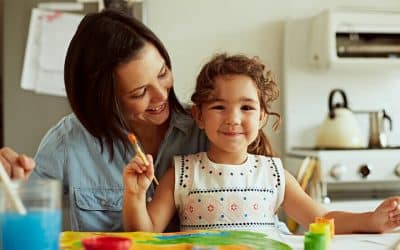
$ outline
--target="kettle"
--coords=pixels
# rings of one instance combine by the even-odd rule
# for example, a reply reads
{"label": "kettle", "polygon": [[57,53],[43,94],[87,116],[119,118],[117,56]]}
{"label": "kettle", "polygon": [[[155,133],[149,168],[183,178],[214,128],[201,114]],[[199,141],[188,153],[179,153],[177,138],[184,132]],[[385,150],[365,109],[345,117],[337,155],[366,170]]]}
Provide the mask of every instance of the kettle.
{"label": "kettle", "polygon": [[[316,144],[317,148],[358,148],[363,147],[362,133],[357,120],[353,112],[349,109],[347,99],[345,92],[341,89],[333,89],[330,93],[328,103],[329,109],[329,113],[319,128],[316,140]],[[333,104],[333,101],[335,94],[340,94],[343,100],[343,103],[337,103]]]}
{"label": "kettle", "polygon": [[387,120],[389,123],[389,130],[392,130],[392,121],[390,117],[385,111],[386,110],[381,110],[379,111],[372,111],[368,112],[369,116],[369,141],[368,146],[371,148],[382,148],[387,146],[387,137],[385,131],[384,125],[384,121]]}

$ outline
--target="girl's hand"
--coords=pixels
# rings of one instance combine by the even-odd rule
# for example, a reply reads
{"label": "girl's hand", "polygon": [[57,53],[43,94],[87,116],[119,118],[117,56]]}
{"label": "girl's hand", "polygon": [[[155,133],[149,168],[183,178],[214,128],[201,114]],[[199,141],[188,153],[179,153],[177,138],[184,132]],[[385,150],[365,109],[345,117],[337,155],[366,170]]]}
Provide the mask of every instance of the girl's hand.
{"label": "girl's hand", "polygon": [[127,164],[123,171],[124,188],[125,192],[128,192],[132,194],[139,195],[145,194],[152,181],[154,174],[153,160],[151,155],[147,155],[147,158],[150,165],[148,166],[144,165],[142,159],[137,155]]}
{"label": "girl's hand", "polygon": [[396,228],[400,226],[400,196],[395,197],[391,197],[383,201],[375,210],[372,215],[372,219],[371,224],[376,226],[376,232],[386,232],[391,231]]}
{"label": "girl's hand", "polygon": [[13,179],[21,179],[25,180],[29,178],[29,177],[33,171],[35,166],[35,163],[33,159],[29,157],[22,154],[22,155],[19,154],[7,147],[5,147],[0,149],[0,160],[6,171],[12,180]]}

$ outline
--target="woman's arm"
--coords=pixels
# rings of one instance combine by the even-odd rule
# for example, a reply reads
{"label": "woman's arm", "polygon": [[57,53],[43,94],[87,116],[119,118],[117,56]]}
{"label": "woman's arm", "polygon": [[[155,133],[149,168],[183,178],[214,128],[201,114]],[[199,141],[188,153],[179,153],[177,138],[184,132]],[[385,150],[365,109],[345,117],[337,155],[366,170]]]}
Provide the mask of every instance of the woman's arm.
{"label": "woman's arm", "polygon": [[151,157],[149,157],[151,163],[149,167],[142,165],[136,156],[133,161],[125,167],[124,172],[123,215],[123,223],[125,231],[136,231],[161,232],[165,229],[172,217],[175,211],[174,197],[173,193],[174,189],[174,167],[169,168],[161,180],[160,185],[156,187],[155,193],[152,201],[148,203],[146,208],[146,191],[150,184],[154,174],[154,170]]}
{"label": "woman's arm", "polygon": [[307,228],[310,223],[314,222],[316,217],[334,218],[335,222],[335,229],[337,234],[358,233],[364,232],[377,233],[384,232],[392,230],[400,225],[400,212],[399,207],[400,201],[400,197],[393,197],[386,200],[374,211],[362,213],[355,213],[340,211],[334,211],[328,212],[320,203],[316,202],[302,190],[300,186],[293,176],[289,172],[285,171],[286,184],[285,187],[285,197],[282,206],[288,215],[291,217],[304,227]]}

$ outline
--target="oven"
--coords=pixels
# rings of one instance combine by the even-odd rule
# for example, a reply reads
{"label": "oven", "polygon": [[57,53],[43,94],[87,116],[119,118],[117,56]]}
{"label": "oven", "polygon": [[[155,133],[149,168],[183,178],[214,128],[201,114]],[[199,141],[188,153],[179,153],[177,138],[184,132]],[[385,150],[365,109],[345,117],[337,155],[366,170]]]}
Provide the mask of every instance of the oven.
{"label": "oven", "polygon": [[387,147],[389,148],[373,149],[319,150],[312,148],[294,148],[287,156],[285,160],[285,166],[296,178],[302,165],[304,169],[304,161],[308,158],[313,158],[316,165],[307,186],[308,193],[316,200],[324,204],[325,207],[330,210],[342,210],[356,212],[362,212],[374,210],[382,200],[388,197],[396,195],[400,195],[400,148],[396,147]]}

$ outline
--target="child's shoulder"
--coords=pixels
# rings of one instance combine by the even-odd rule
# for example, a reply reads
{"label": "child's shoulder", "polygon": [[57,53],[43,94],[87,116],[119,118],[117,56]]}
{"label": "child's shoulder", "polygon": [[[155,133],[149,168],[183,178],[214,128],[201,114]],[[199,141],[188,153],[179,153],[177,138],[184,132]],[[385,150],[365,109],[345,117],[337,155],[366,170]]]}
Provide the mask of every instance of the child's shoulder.
{"label": "child's shoulder", "polygon": [[273,161],[274,162],[281,162],[281,158],[280,157],[270,156],[262,155],[250,154],[249,152],[249,156],[253,157],[257,159],[260,159],[271,162]]}
{"label": "child's shoulder", "polygon": [[174,156],[174,157],[185,158],[201,157],[207,154],[205,153],[207,152],[196,152],[198,153],[186,154],[179,154]]}
{"label": "child's shoulder", "polygon": [[189,154],[176,155],[174,156],[174,160],[175,162],[179,161],[186,162],[201,161],[201,160],[206,158],[207,156],[206,152],[197,152],[199,153]]}
{"label": "child's shoulder", "polygon": [[257,162],[258,162],[262,165],[270,166],[274,166],[280,168],[278,169],[283,168],[283,165],[281,159],[282,158],[270,156],[260,155],[249,154],[249,157],[254,157],[254,161]]}

